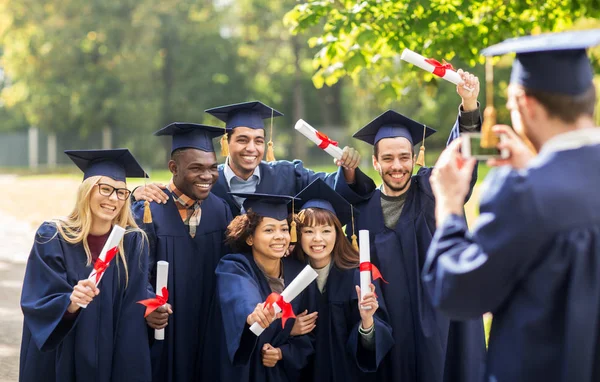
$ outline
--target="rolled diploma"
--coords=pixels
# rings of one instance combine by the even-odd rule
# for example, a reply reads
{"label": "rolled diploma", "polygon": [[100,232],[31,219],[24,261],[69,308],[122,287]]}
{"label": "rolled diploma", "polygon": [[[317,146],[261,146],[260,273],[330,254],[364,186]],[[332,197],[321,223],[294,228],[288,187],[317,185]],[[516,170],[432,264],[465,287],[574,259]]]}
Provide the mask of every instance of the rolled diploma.
{"label": "rolled diploma", "polygon": [[[298,275],[285,289],[281,294],[282,297],[285,302],[289,303],[303,291],[312,281],[316,279],[317,275],[316,271],[309,266],[311,265],[307,265]],[[256,322],[251,325],[250,329],[256,336],[260,336],[264,330],[257,322]],[[281,312],[281,308],[276,304],[278,303],[273,303],[273,307],[275,311],[275,314]]]}
{"label": "rolled diploma", "polygon": [[[105,261],[107,252],[114,247],[118,246],[123,237],[125,233],[125,229],[115,224],[99,256],[102,261]],[[96,286],[101,280],[104,274],[103,272],[96,283],[96,271],[94,268],[89,275],[88,279],[94,281]],[[82,308],[86,308],[87,304],[77,304]]]}
{"label": "rolled diploma", "polygon": [[[370,262],[370,253],[369,230],[359,230],[359,249],[360,263]],[[360,271],[360,277],[361,301],[367,293],[371,292],[370,288],[371,280],[371,271]],[[361,309],[370,310],[371,307],[364,306],[366,307],[361,306]]]}
{"label": "rolled diploma", "polygon": [[[315,129],[305,121],[299,118],[295,125],[295,129],[318,146],[323,142],[317,135],[317,130]],[[343,150],[337,146],[330,144],[323,150],[336,159],[340,160],[342,156]]]}
{"label": "rolled diploma", "polygon": [[[157,261],[157,270],[156,289],[157,293],[161,293],[163,287],[167,287],[168,283],[168,271],[169,263],[165,261]],[[155,329],[155,340],[164,340],[164,328],[162,329]]]}
{"label": "rolled diploma", "polygon": [[[419,67],[424,70],[433,73],[435,66],[425,61],[426,59],[425,57],[411,50],[405,48],[401,55],[401,59],[414,65]],[[458,73],[452,70],[446,70],[445,74],[442,78],[458,86],[462,81],[462,79]],[[474,91],[470,87],[462,86],[466,89],[470,91]]]}

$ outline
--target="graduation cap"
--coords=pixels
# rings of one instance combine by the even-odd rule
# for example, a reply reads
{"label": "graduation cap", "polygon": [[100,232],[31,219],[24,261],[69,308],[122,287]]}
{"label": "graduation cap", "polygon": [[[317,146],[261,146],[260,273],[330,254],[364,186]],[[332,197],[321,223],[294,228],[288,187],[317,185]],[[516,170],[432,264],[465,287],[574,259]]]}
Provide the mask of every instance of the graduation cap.
{"label": "graduation cap", "polygon": [[600,44],[600,28],[590,30],[574,31],[559,33],[550,33],[513,38],[487,48],[482,51],[483,56],[495,56],[510,53],[516,53],[516,57],[512,67],[511,82],[529,89],[574,96],[584,93],[592,86],[593,72],[589,59],[586,53],[587,48]]}
{"label": "graduation cap", "polygon": [[295,205],[300,209],[315,208],[323,209],[329,211],[335,215],[343,226],[352,223],[352,244],[358,251],[358,246],[354,229],[354,218],[353,214],[354,210],[351,204],[347,201],[321,179],[317,178],[295,196],[301,201]]}
{"label": "graduation cap", "polygon": [[186,148],[192,148],[201,150],[207,152],[214,152],[214,148],[212,140],[217,137],[223,135],[224,132],[222,128],[207,125],[182,122],[174,122],[153,133],[156,136],[172,136],[172,146],[171,153],[177,149]]}
{"label": "graduation cap", "polygon": [[244,210],[247,212],[252,211],[262,217],[269,217],[278,220],[283,220],[288,218],[288,203],[294,199],[294,197],[283,195],[276,195],[257,193],[239,193],[229,192],[230,195],[236,196],[245,199],[243,203]]}
{"label": "graduation cap", "polygon": [[93,176],[106,176],[118,181],[125,181],[127,177],[147,177],[146,173],[128,149],[122,147],[121,149],[101,150],[68,150],[64,151],[84,174],[84,180]]}
{"label": "graduation cap", "polygon": [[221,139],[222,155],[225,156],[229,155],[227,140],[227,133],[232,131],[235,127],[247,127],[253,129],[264,129],[264,119],[271,118],[271,137],[268,143],[267,156],[267,161],[274,161],[273,144],[272,140],[273,136],[273,117],[283,116],[283,114],[259,101],[246,102],[216,107],[204,111],[226,123],[225,130],[225,136]]}
{"label": "graduation cap", "polygon": [[424,166],[424,139],[437,131],[392,110],[388,110],[370,122],[354,134],[353,137],[375,146],[381,139],[388,138],[404,137],[410,141],[413,146],[423,142],[421,146],[419,155],[417,161],[417,165]]}

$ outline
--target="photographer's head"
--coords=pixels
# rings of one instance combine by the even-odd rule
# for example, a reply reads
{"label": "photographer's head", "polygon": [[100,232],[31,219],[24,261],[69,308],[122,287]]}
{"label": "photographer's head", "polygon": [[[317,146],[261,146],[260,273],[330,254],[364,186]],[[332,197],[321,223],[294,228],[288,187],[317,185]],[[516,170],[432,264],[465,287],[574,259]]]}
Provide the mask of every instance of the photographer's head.
{"label": "photographer's head", "polygon": [[554,136],[567,131],[594,126],[593,115],[596,102],[596,92],[592,81],[593,71],[585,49],[600,43],[600,29],[592,30],[561,33],[553,33],[512,39],[483,50],[484,55],[491,56],[514,52],[516,56],[512,70],[507,104],[515,131],[529,139],[538,151],[546,141]]}
{"label": "photographer's head", "polygon": [[392,110],[388,110],[379,116],[353,135],[353,137],[368,143],[374,146],[373,165],[382,178],[384,193],[389,196],[399,196],[408,190],[416,158],[414,147],[436,131],[426,126]]}

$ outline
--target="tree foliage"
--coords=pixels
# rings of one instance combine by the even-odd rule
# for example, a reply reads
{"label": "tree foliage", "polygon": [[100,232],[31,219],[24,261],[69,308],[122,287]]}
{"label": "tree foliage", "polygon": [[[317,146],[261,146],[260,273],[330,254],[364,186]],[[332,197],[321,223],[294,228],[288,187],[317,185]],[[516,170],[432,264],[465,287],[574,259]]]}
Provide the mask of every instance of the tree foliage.
{"label": "tree foliage", "polygon": [[[385,94],[384,98],[389,101],[402,95],[405,86],[416,78],[413,71],[400,64],[399,56],[403,49],[407,48],[436,59],[456,60],[471,67],[484,62],[479,53],[481,49],[510,37],[529,34],[533,32],[565,30],[572,27],[575,21],[583,17],[600,17],[600,2],[596,0],[550,0],[542,2],[533,0],[519,1],[493,0],[433,0],[426,2],[418,0],[308,0],[299,4],[286,15],[286,22],[296,34],[317,26],[321,29],[320,36],[310,38],[307,43],[319,49],[314,58],[314,73],[313,80],[316,87],[334,84],[346,75],[359,83],[366,75],[370,83]],[[419,73],[418,79],[432,80],[432,74]]]}

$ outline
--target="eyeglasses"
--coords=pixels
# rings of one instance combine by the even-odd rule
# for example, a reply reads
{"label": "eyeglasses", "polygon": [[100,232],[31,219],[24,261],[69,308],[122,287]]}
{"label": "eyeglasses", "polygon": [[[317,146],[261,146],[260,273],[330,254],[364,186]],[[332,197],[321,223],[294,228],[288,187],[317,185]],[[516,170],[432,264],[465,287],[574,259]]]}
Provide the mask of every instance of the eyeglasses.
{"label": "eyeglasses", "polygon": [[110,197],[113,193],[116,193],[117,198],[120,200],[127,200],[131,193],[132,192],[125,188],[116,188],[108,184],[101,183],[97,183],[99,192],[102,196]]}

